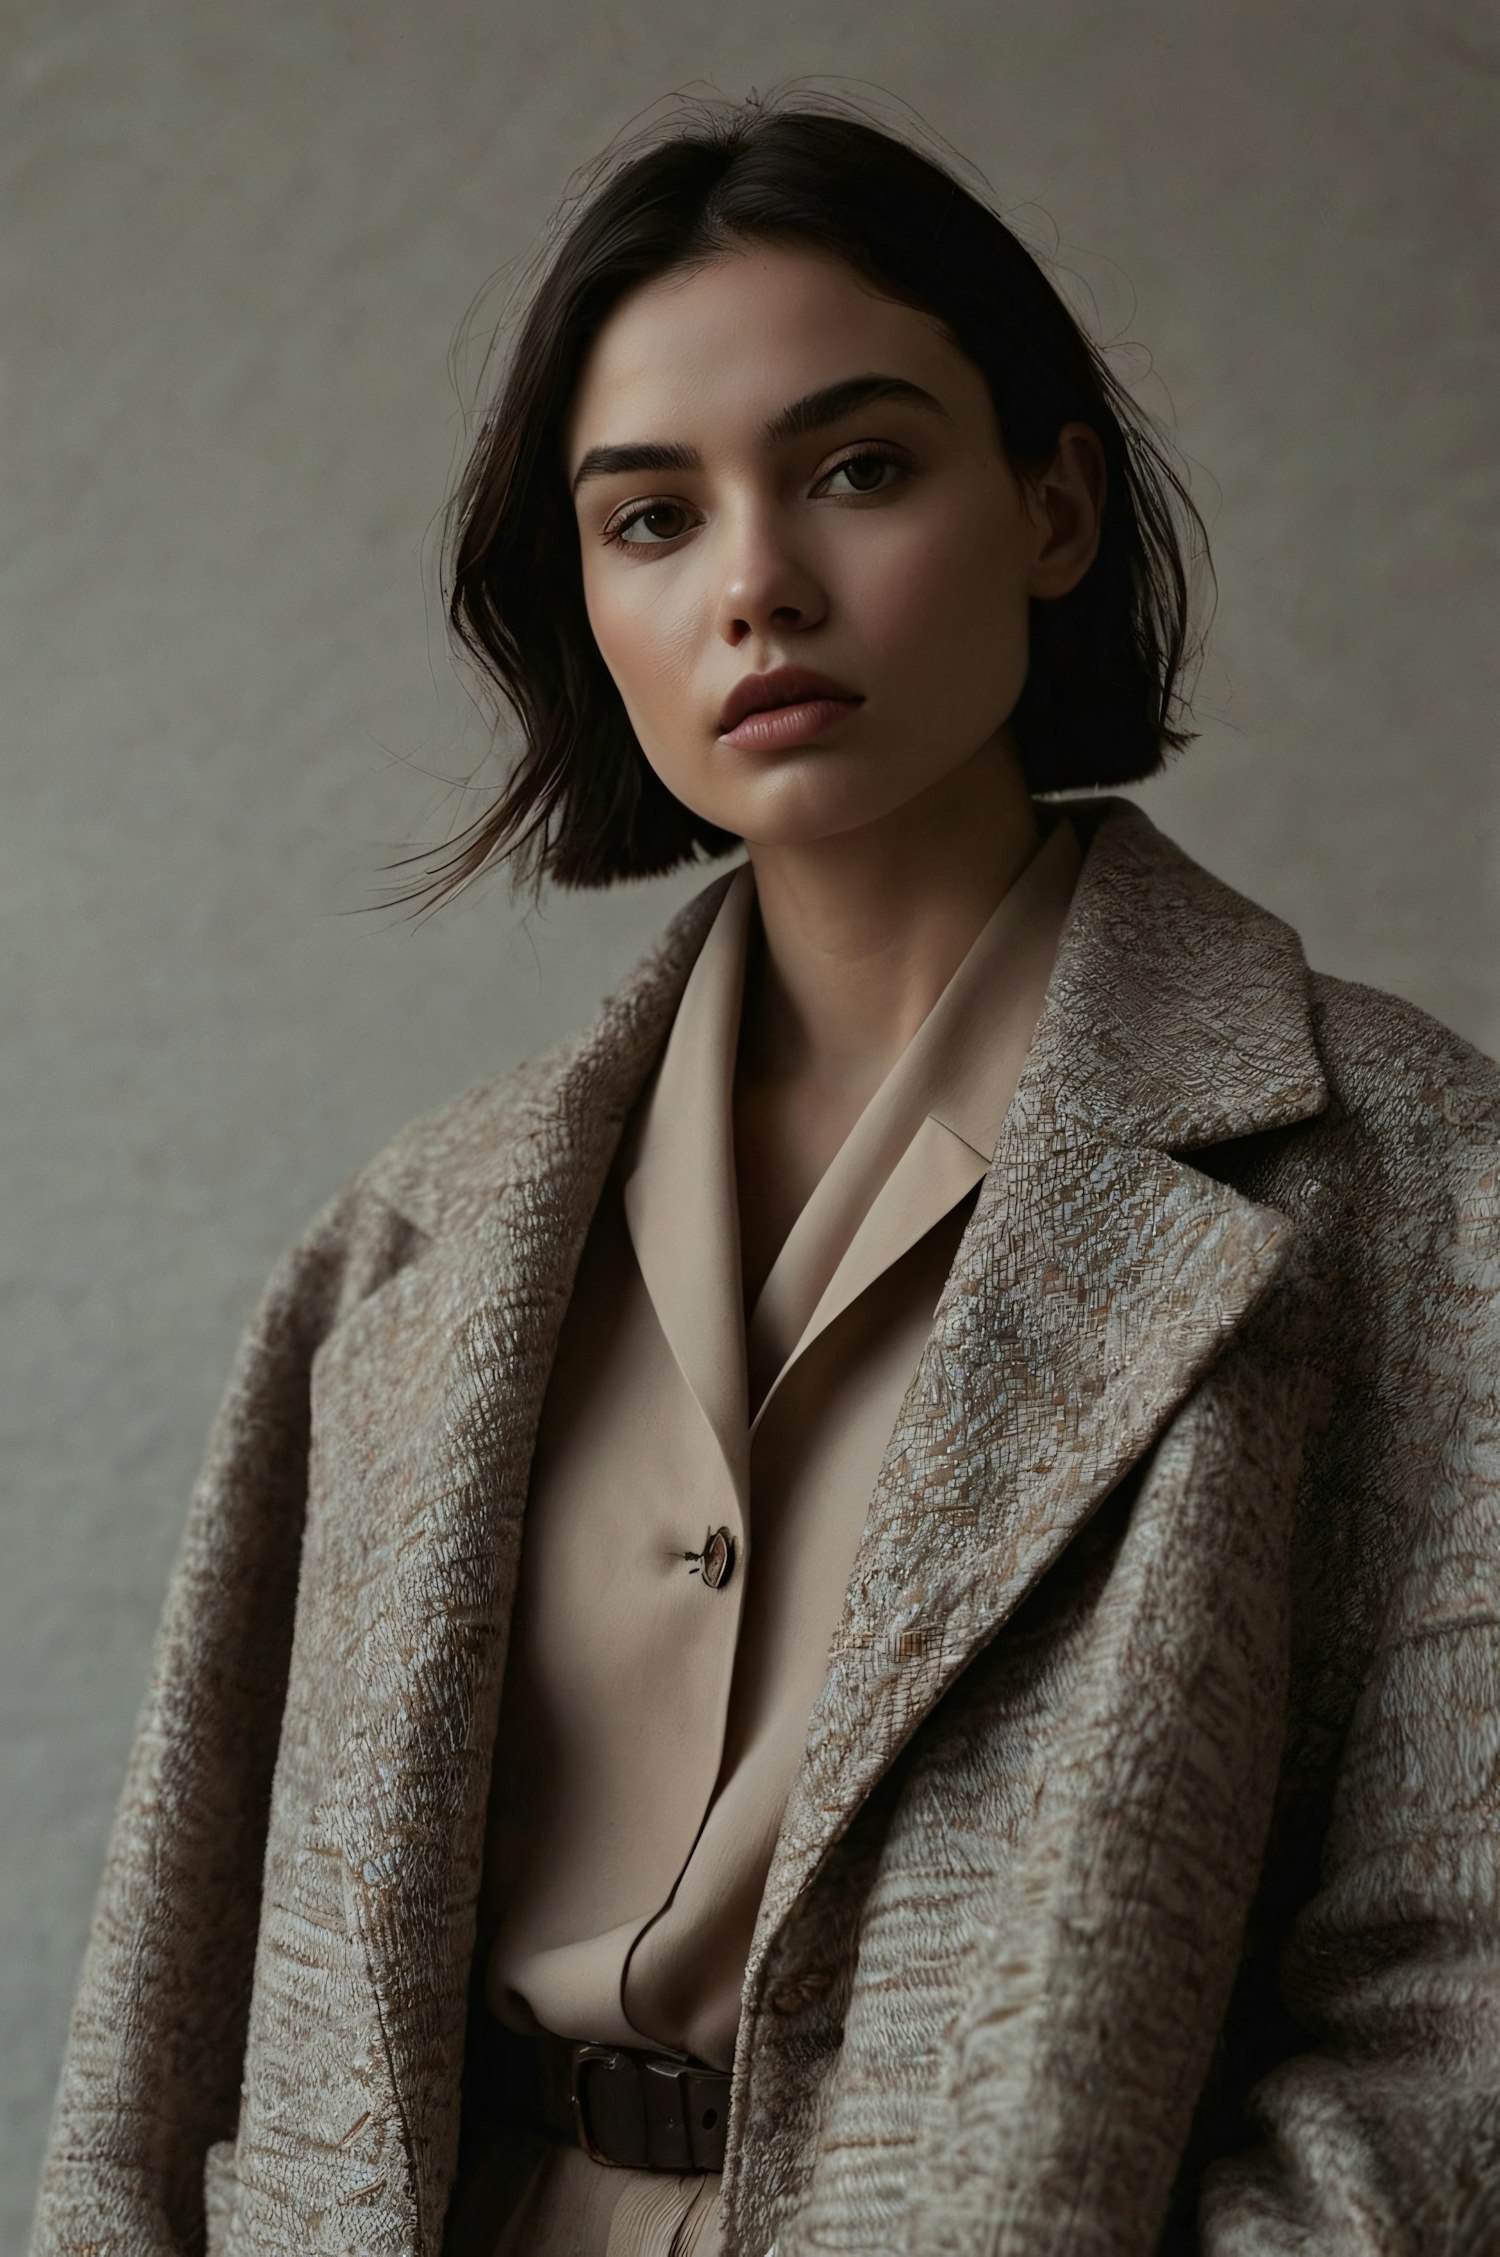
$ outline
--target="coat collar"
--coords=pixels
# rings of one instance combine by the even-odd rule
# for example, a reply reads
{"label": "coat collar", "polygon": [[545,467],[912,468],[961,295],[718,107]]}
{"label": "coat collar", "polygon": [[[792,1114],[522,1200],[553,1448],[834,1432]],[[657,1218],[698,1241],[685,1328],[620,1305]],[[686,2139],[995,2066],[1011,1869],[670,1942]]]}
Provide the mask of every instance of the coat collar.
{"label": "coat collar", "polygon": [[[1176,1155],[1310,1117],[1326,1105],[1301,946],[1293,929],[1198,866],[1131,801],[1111,795],[1068,804],[1086,850],[1034,1039],[880,1470],[804,1754],[772,1859],[746,1972],[744,2040],[753,2052],[760,1977],[772,1942],[833,1842],[923,1716],[1145,1450],[1288,1259],[1294,1226]],[[529,1466],[552,1357],[584,1238],[624,1123],[659,1051],[696,955],[733,875],[725,873],[691,900],[581,1035],[406,1130],[367,1171],[369,1185],[435,1241],[324,1347],[320,1417],[336,1430],[347,1386],[346,1496],[325,1508],[352,1531],[359,1566],[323,1604],[341,1613],[325,1644],[337,1656],[334,1803],[347,1884],[370,1967],[376,2021],[405,2114],[432,2246],[455,2135],[457,2096],[437,2067],[460,2056],[489,1778]]]}

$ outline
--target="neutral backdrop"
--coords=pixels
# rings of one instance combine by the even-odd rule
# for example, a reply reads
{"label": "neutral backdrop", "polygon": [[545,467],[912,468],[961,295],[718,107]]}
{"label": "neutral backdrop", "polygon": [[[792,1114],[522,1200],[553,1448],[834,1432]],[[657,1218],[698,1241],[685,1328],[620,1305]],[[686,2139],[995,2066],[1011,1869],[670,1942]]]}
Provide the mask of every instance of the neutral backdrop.
{"label": "neutral backdrop", "polygon": [[673,92],[839,92],[939,137],[1044,257],[1141,402],[1173,432],[1210,530],[1221,595],[1195,697],[1201,741],[1140,799],[1189,852],[1299,927],[1314,964],[1408,996],[1493,1053],[1500,1049],[1500,791],[1495,768],[1496,238],[1492,172],[1500,46],[1493,10],[1464,0],[1157,0],[798,0],[791,7],[432,0],[5,0],[0,333],[5,339],[0,1009],[3,1013],[4,1822],[0,1829],[0,2244],[21,2247],[80,1953],[170,1559],[235,1340],[275,1256],[346,1176],[407,1120],[578,1023],[711,870],[532,911],[497,877],[421,925],[389,905],[393,855],[439,854],[497,781],[484,720],[446,656],[437,521],[463,452],[486,343],[575,174],[617,136],[674,112]]}

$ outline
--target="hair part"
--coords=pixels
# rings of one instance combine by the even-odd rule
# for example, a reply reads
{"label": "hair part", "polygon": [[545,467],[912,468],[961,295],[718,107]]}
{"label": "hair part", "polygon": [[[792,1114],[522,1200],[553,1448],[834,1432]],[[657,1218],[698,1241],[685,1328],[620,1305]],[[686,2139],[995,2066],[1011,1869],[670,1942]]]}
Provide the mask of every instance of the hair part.
{"label": "hair part", "polygon": [[986,378],[1007,463],[1023,478],[1053,461],[1063,424],[1078,419],[1098,433],[1108,473],[1098,552],[1067,595],[1030,602],[1028,676],[1010,720],[1029,790],[1038,795],[1142,781],[1196,737],[1172,722],[1189,639],[1188,573],[1176,521],[1181,515],[1212,575],[1204,522],[1156,438],[1034,256],[1002,219],[936,160],[843,107],[769,107],[757,99],[707,106],[699,121],[621,162],[570,222],[524,312],[507,369],[446,509],[445,608],[455,644],[515,715],[523,746],[501,794],[477,819],[442,874],[397,899],[438,903],[496,862],[563,888],[597,888],[723,856],[742,841],[677,800],[646,761],[587,621],[577,524],[562,462],[562,432],[586,350],[621,299],[642,284],[760,243],[812,247],[839,257],[879,293],[930,315]]}

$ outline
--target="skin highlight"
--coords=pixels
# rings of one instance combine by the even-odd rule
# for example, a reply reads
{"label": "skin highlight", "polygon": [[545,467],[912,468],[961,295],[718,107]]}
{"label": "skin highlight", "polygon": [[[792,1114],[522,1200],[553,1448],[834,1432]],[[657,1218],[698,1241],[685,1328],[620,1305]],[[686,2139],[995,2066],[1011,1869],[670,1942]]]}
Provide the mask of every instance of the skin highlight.
{"label": "skin highlight", "polygon": [[[1009,721],[1026,679],[1029,601],[1067,594],[1097,554],[1105,479],[1103,448],[1089,425],[1066,424],[1050,465],[1019,479],[1005,460],[986,380],[931,316],[879,295],[843,262],[812,247],[755,244],[642,285],[616,307],[587,352],[564,427],[565,471],[574,491],[588,620],[647,761],[679,800],[743,838],[757,884],[736,1071],[735,1122],[748,1298],[823,1169],[1041,838]],[[724,699],[743,675],[788,663],[815,668],[864,697],[856,711],[800,747],[738,748],[718,734]],[[880,398],[767,444],[761,426],[819,389],[873,373],[906,381],[931,399]],[[674,468],[598,468],[596,451],[646,444],[674,449]]]}

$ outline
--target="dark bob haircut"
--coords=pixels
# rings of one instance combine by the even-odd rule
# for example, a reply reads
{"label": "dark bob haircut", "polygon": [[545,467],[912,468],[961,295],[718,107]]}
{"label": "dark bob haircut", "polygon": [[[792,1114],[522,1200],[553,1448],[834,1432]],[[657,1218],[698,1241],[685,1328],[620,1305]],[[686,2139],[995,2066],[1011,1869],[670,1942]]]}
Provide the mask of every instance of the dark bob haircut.
{"label": "dark bob haircut", "polygon": [[503,858],[563,888],[597,888],[721,856],[742,842],[679,802],[646,762],[586,618],[578,531],[562,459],[561,431],[587,348],[618,303],[638,285],[759,241],[833,252],[886,297],[933,315],[988,381],[1006,459],[1017,476],[1046,467],[1068,420],[1084,420],[1101,438],[1109,477],[1098,553],[1078,585],[1061,598],[1030,603],[1028,675],[1010,722],[1033,794],[1111,787],[1149,777],[1195,736],[1168,725],[1189,627],[1187,573],[1172,514],[1175,500],[1208,548],[1204,523],[1142,418],[1031,253],[1008,227],[940,164],[864,118],[804,105],[776,110],[757,99],[702,107],[698,120],[622,163],[572,218],[525,310],[507,370],[448,507],[444,598],[451,631],[519,720],[524,746],[501,796],[471,825],[446,877],[399,898],[437,901]]}

